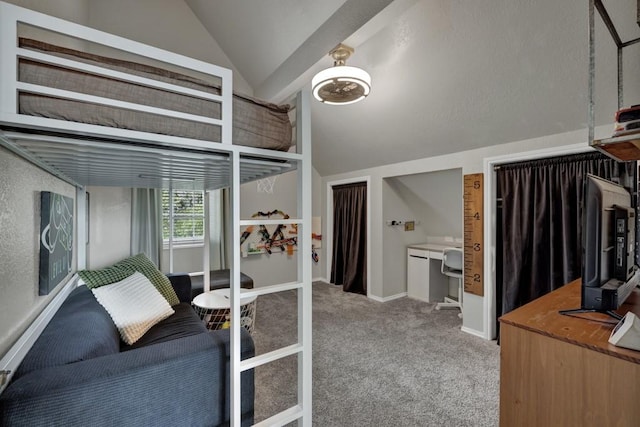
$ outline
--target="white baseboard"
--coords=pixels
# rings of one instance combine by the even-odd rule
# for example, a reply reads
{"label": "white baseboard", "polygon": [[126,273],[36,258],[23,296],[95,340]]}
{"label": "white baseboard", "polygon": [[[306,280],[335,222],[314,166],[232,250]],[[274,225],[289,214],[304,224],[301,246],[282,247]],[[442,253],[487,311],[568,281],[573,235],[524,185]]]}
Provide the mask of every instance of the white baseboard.
{"label": "white baseboard", "polygon": [[484,333],[484,332],[473,329],[466,327],[462,326],[461,331],[478,337],[483,339],[488,340]]}
{"label": "white baseboard", "polygon": [[[403,292],[403,293],[398,294],[387,297],[380,297],[373,295],[369,295],[367,296],[368,298],[378,302],[382,302],[382,303],[397,299],[402,298],[407,296],[407,292]],[[323,282],[328,284],[332,284],[327,279],[322,277],[317,277],[319,278],[314,278],[313,277],[312,282]]]}
{"label": "white baseboard", "polygon": [[407,295],[406,291],[402,293],[386,297],[379,297],[374,295],[370,295],[367,297],[375,301],[385,303],[383,302],[388,302],[397,299],[402,298],[407,296]]}
{"label": "white baseboard", "polygon": [[17,368],[51,319],[70,293],[77,285],[79,277],[74,273],[62,287],[62,288],[47,305],[0,361],[0,370],[7,374],[0,377],[0,393],[2,392],[15,372]]}

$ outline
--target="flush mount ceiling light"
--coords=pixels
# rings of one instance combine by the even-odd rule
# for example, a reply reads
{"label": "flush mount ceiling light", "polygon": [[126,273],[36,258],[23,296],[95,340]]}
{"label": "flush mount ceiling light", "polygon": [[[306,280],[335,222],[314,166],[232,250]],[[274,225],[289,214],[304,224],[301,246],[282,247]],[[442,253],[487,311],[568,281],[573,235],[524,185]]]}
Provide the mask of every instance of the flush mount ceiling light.
{"label": "flush mount ceiling light", "polygon": [[328,53],[334,60],[334,66],[318,73],[312,80],[312,89],[314,97],[323,103],[335,105],[345,105],[354,103],[363,99],[369,94],[371,86],[371,76],[365,71],[356,67],[346,66],[345,62],[354,51],[354,49],[342,44],[340,44]]}

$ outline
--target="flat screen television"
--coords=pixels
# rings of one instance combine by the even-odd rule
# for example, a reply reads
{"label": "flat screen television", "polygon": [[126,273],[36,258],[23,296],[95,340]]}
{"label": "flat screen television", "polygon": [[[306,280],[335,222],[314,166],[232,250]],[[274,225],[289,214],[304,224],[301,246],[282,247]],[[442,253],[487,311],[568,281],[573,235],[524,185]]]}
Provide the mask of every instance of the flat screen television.
{"label": "flat screen television", "polygon": [[582,215],[582,267],[581,308],[573,310],[562,310],[562,314],[581,312],[604,312],[618,319],[622,318],[615,312],[624,302],[633,290],[640,282],[640,272],[635,261],[635,207],[632,206],[630,193],[622,186],[588,173],[584,185],[584,203]]}

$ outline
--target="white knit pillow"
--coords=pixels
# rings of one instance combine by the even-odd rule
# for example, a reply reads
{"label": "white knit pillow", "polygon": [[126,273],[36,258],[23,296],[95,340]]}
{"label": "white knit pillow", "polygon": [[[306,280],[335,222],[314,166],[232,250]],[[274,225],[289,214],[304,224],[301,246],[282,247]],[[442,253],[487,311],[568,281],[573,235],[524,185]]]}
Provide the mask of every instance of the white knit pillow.
{"label": "white knit pillow", "polygon": [[99,303],[104,307],[111,317],[125,342],[130,345],[134,343],[139,339],[153,326],[164,319],[172,315],[174,311],[167,301],[146,277],[138,271],[130,276],[118,282],[92,289],[94,295]]}

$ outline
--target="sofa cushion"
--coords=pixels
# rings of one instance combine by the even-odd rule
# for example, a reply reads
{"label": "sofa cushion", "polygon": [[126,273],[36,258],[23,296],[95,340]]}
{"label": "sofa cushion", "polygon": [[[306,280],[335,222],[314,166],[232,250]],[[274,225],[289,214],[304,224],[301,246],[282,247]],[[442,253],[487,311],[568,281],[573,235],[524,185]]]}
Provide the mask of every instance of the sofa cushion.
{"label": "sofa cushion", "polygon": [[119,352],[120,348],[120,338],[117,330],[109,315],[96,300],[90,290],[85,286],[80,286],[71,292],[35,343],[22,362],[16,372],[16,378],[32,371],[44,368],[63,365]]}
{"label": "sofa cushion", "polygon": [[188,303],[182,303],[172,307],[176,311],[173,315],[163,320],[151,328],[148,332],[132,345],[122,344],[121,351],[124,351],[181,338],[208,332],[204,324]]}
{"label": "sofa cushion", "polygon": [[172,307],[180,302],[169,280],[143,253],[129,257],[118,262],[112,266],[97,270],[84,270],[77,273],[81,276],[89,288],[95,288],[113,283],[124,279],[137,271],[146,276]]}
{"label": "sofa cushion", "polygon": [[164,319],[172,315],[174,311],[168,303],[148,279],[141,272],[137,272],[122,281],[92,289],[93,293],[98,301],[110,315],[119,331],[122,338],[127,344],[133,344],[139,339],[153,326]]}

